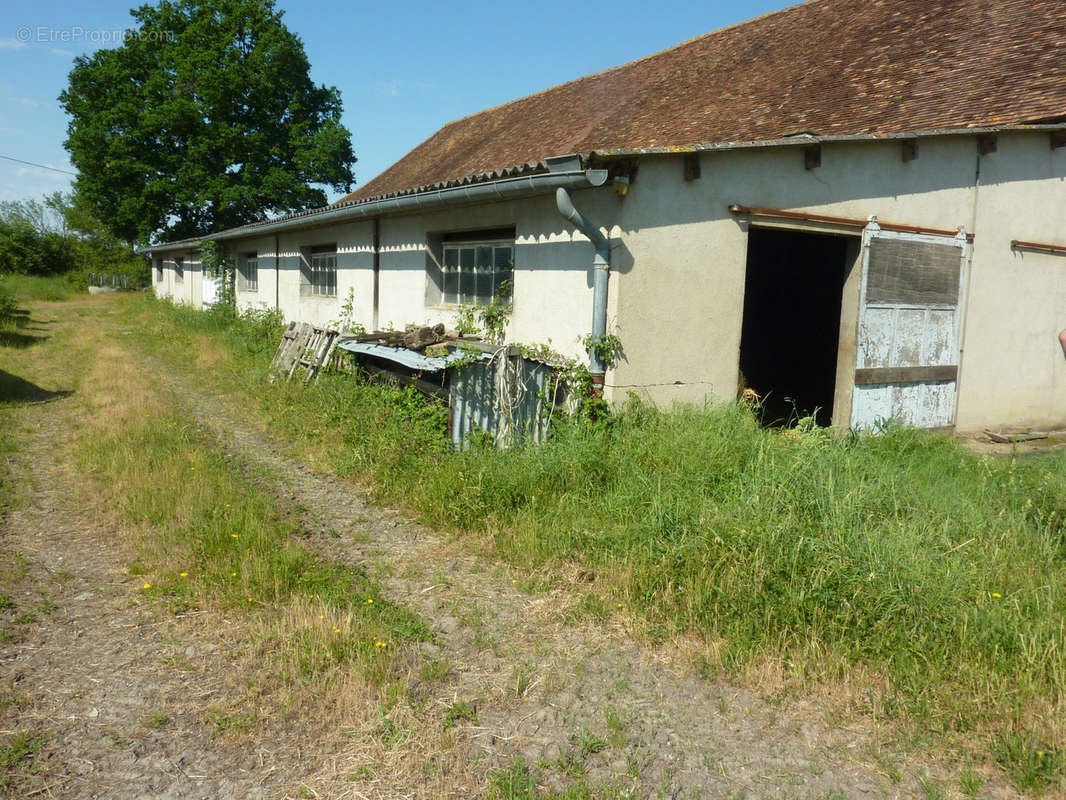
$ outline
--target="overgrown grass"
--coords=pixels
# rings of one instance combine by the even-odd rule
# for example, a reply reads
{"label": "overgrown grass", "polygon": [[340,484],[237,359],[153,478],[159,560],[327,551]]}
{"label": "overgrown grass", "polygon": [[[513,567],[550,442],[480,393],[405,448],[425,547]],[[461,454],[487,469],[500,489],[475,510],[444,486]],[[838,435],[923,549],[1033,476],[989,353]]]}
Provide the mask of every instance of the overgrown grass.
{"label": "overgrown grass", "polygon": [[262,380],[277,339],[263,317],[244,323],[139,299],[128,307],[146,343],[163,342],[175,362],[189,360],[184,348],[204,334],[227,347],[233,359],[212,369],[232,389],[254,397],[273,426],[292,440],[322,448],[340,473],[365,479],[378,499],[405,503],[439,526],[490,533],[500,556],[532,569],[576,562],[599,577],[611,601],[637,611],[663,636],[682,631],[699,633],[716,646],[707,669],[735,671],[770,661],[798,681],[867,680],[871,709],[881,716],[906,715],[934,733],[976,732],[1012,771],[1027,751],[1009,742],[1042,740],[1037,772],[1051,779],[1063,773],[1063,688],[1066,684],[1066,457],[1060,453],[1024,459],[982,457],[968,453],[951,439],[896,427],[875,435],[838,436],[814,426],[785,431],[762,429],[751,412],[734,405],[661,411],[634,402],[599,424],[562,422],[543,446],[506,451],[451,452],[443,437],[444,412],[412,393],[341,376],[324,376],[313,388]]}
{"label": "overgrown grass", "polygon": [[131,523],[144,529],[142,555],[129,571],[139,576],[144,594],[161,600],[177,613],[204,603],[219,607],[264,610],[270,618],[280,614],[268,639],[285,639],[292,659],[292,675],[311,678],[345,665],[355,665],[365,677],[379,684],[396,673],[399,645],[430,636],[416,616],[383,598],[378,585],[362,569],[324,563],[293,541],[299,526],[279,511],[276,499],[264,494],[239,473],[205,433],[177,419],[165,417],[143,421],[112,436],[93,439],[84,448],[85,467],[123,490],[112,494],[113,507]]}
{"label": "overgrown grass", "polygon": [[46,276],[34,276],[15,273],[3,275],[3,283],[6,293],[20,301],[60,301],[68,299],[77,291],[77,287],[64,275]]}

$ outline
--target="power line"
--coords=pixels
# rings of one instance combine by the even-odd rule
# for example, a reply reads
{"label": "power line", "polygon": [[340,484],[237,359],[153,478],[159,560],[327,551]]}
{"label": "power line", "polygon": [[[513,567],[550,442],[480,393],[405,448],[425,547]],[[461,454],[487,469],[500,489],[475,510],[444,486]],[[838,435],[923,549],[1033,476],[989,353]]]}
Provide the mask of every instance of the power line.
{"label": "power line", "polygon": [[3,155],[0,155],[0,159],[3,159],[22,164],[69,175],[77,176],[77,173],[40,164],[24,160]]}

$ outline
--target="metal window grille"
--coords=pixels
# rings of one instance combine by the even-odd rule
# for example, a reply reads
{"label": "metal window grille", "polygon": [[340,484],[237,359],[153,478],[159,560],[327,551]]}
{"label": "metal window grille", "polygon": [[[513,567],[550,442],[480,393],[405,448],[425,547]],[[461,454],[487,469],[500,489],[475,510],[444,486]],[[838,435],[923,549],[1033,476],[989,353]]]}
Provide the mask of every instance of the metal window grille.
{"label": "metal window grille", "polygon": [[258,291],[258,258],[254,255],[242,257],[238,271],[239,281],[239,290],[253,292]]}
{"label": "metal window grille", "polygon": [[336,252],[330,253],[313,253],[311,257],[311,278],[312,294],[320,296],[337,296],[337,283]]}
{"label": "metal window grille", "polygon": [[514,245],[509,242],[477,242],[467,243],[445,244],[443,248],[443,282],[442,301],[447,304],[468,304],[487,305],[498,299],[504,301],[510,300],[513,277]]}

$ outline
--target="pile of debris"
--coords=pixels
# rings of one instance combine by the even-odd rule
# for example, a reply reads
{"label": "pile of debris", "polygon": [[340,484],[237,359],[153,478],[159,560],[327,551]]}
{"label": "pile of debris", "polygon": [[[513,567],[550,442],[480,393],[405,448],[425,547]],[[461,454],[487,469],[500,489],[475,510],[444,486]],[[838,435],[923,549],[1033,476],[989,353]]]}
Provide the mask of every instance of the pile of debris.
{"label": "pile of debris", "polygon": [[342,334],[333,329],[318,327],[305,323],[291,322],[283,334],[281,342],[272,363],[272,373],[290,379],[303,367],[305,383],[312,381],[323,367],[329,367],[335,361],[336,346],[346,343],[355,342],[420,352],[431,358],[449,356],[452,346],[461,341],[472,344],[481,342],[478,337],[465,336],[456,330],[448,329],[442,324],[422,327],[403,332],[395,331],[377,331],[360,335]]}
{"label": "pile of debris", "polygon": [[438,324],[404,331],[383,331],[354,335],[301,323],[291,323],[285,332],[272,366],[274,374],[292,378],[303,366],[305,383],[313,380],[322,368],[337,367],[342,360],[376,377],[400,386],[409,386],[448,406],[448,435],[459,450],[470,446],[473,434],[489,436],[497,447],[506,447],[527,439],[539,442],[547,435],[552,411],[561,399],[559,378],[551,364],[526,357],[518,346],[495,345]]}

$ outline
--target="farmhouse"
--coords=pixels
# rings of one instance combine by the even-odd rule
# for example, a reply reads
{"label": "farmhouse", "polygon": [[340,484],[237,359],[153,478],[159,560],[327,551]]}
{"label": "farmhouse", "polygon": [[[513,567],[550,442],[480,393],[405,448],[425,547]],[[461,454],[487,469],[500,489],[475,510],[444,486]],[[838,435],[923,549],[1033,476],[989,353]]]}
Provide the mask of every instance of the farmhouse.
{"label": "farmhouse", "polygon": [[[838,426],[870,426],[890,416],[918,426],[971,430],[992,426],[1066,427],[1066,367],[1056,334],[1066,326],[1066,15],[1060,0],[812,0],[447,124],[378,177],[330,206],[214,234],[238,265],[238,304],[277,306],[288,319],[327,324],[351,297],[355,319],[370,329],[454,321],[458,307],[508,293],[514,306],[505,329],[510,342],[546,342],[567,355],[584,355],[583,338],[605,332],[620,336],[624,354],[602,375],[606,399],[620,403],[631,392],[661,405],[731,400],[744,386]],[[156,292],[195,304],[205,299],[194,240],[152,247]]]}

